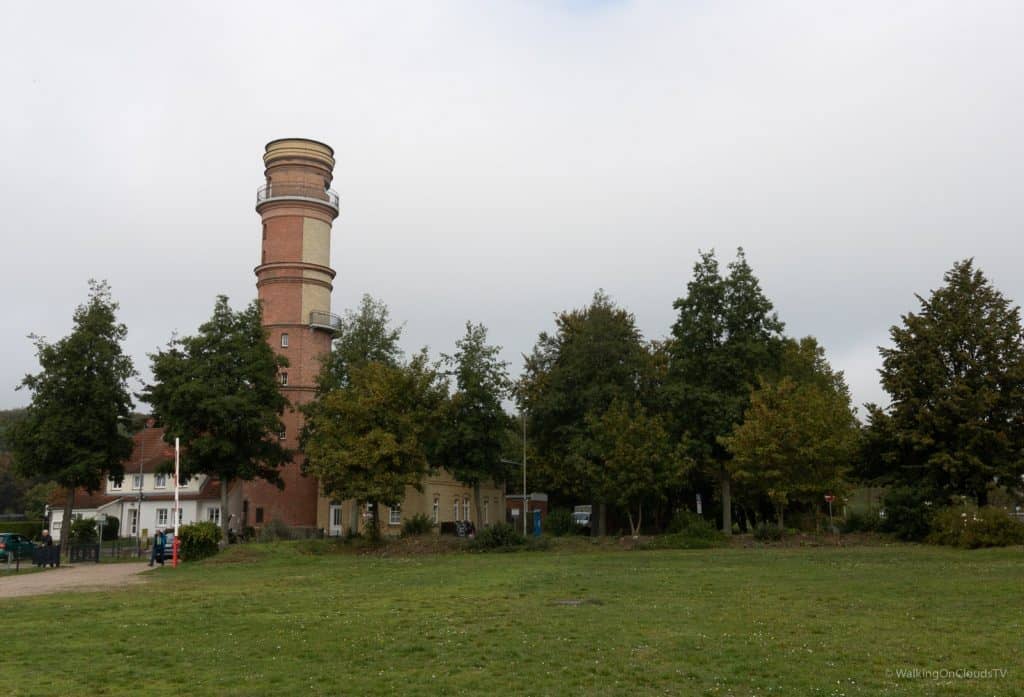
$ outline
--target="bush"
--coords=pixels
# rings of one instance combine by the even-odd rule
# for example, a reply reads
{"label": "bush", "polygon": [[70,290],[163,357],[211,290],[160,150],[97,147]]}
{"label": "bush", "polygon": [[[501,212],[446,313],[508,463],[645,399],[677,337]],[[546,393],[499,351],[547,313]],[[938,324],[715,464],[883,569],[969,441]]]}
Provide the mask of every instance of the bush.
{"label": "bush", "polygon": [[778,541],[782,539],[784,532],[782,528],[775,524],[762,521],[757,524],[753,531],[753,539],[760,541]]}
{"label": "bush", "polygon": [[91,518],[81,518],[72,522],[69,535],[69,541],[73,544],[91,544],[98,541],[98,535],[96,521]]}
{"label": "bush", "polygon": [[259,532],[259,542],[270,542],[282,540],[292,540],[293,536],[291,528],[278,518],[274,518],[262,527]]}
{"label": "bush", "polygon": [[509,550],[526,544],[526,538],[511,525],[502,521],[478,531],[476,538],[471,543],[472,548],[480,551],[495,550]]}
{"label": "bush", "polygon": [[970,549],[989,547],[997,547],[1024,544],[1024,522],[1018,521],[999,508],[987,506],[973,512],[960,507],[942,509],[933,517],[931,531],[926,540],[931,543]]}
{"label": "bush", "polygon": [[566,509],[556,509],[549,512],[544,520],[544,531],[554,536],[562,536],[576,533],[576,527],[573,517],[573,512]]}
{"label": "bush", "polygon": [[930,527],[931,509],[926,502],[927,496],[919,490],[909,487],[897,487],[890,490],[884,498],[884,511],[885,515],[881,522],[880,526],[883,531],[893,533],[900,539],[910,541],[917,541],[924,540],[929,533]]}
{"label": "bush", "polygon": [[841,529],[843,533],[866,532],[874,532],[880,530],[881,519],[877,509],[868,509],[860,511],[849,511],[846,518],[841,524]]}
{"label": "bush", "polygon": [[670,534],[677,534],[681,533],[690,535],[701,536],[706,536],[713,533],[717,534],[717,530],[714,524],[691,510],[685,508],[681,508],[676,510],[665,531]]}
{"label": "bush", "polygon": [[102,528],[102,539],[105,541],[117,540],[119,536],[119,518],[112,516],[108,516]]}
{"label": "bush", "polygon": [[30,539],[39,539],[42,532],[44,521],[26,521],[21,520],[17,521],[8,521],[0,522],[0,532],[16,533]]}
{"label": "bush", "polygon": [[184,561],[194,561],[212,556],[218,552],[221,538],[221,528],[214,522],[207,521],[179,527],[179,554]]}
{"label": "bush", "polygon": [[401,535],[403,537],[419,536],[431,533],[434,527],[432,519],[427,514],[416,514],[404,520],[402,524]]}

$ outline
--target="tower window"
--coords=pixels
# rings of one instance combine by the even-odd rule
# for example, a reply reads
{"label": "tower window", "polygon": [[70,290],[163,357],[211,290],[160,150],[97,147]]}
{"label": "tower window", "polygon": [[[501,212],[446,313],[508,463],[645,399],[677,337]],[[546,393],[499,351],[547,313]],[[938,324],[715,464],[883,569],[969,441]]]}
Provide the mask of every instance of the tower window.
{"label": "tower window", "polygon": [[278,433],[279,440],[283,441],[286,440],[287,436],[287,430],[283,429]]}
{"label": "tower window", "polygon": [[282,333],[281,336],[280,343],[281,347],[286,348],[289,346],[289,337],[288,333]]}
{"label": "tower window", "polygon": [[288,385],[288,373],[286,372],[281,372],[280,375],[280,384],[284,386]]}

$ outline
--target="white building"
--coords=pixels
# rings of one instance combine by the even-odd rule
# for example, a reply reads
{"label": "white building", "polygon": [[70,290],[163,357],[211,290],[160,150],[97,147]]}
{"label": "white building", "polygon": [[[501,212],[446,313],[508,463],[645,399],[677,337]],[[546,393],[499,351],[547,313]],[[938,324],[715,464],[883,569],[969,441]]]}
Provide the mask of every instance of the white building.
{"label": "white building", "polygon": [[[173,462],[173,450],[163,441],[164,429],[147,427],[135,435],[133,456],[125,464],[125,478],[119,483],[111,479],[107,480],[103,491],[90,494],[82,490],[76,491],[72,518],[95,518],[101,515],[117,518],[120,524],[119,533],[120,537],[152,536],[158,528],[173,528],[174,486],[173,474],[163,474],[169,462]],[[220,523],[220,482],[214,478],[201,474],[183,483],[179,490],[179,522],[183,525],[209,520]],[[53,540],[61,540],[65,499],[62,495],[50,502],[48,524]]]}

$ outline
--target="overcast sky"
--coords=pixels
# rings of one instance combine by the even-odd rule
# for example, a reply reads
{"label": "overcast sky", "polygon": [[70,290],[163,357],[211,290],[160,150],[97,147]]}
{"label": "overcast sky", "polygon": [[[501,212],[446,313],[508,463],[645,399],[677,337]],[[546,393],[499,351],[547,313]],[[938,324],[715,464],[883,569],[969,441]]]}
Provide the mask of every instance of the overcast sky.
{"label": "overcast sky", "polygon": [[30,395],[14,389],[25,373],[39,370],[28,335],[65,336],[91,277],[110,281],[129,333],[126,347],[145,379],[151,353],[175,332],[191,333],[210,315],[216,294],[227,294],[238,308],[254,297],[261,229],[254,205],[267,140],[307,136],[333,145],[342,212],[333,229],[334,312],[354,306],[365,292],[385,301],[405,327],[404,346],[450,352],[467,319],[485,323],[518,376],[522,358],[559,310],[586,305],[598,287],[632,311],[647,338],[664,337],[700,249],[715,248],[724,263],[740,244],[792,336],[817,335],[834,366],[845,371],[857,402],[884,401],[876,371],[889,328],[960,259],[972,255],[996,286],[1017,303],[1024,297],[1022,226],[1024,219],[1024,5],[1018,2],[587,2],[473,2],[5,3],[0,33],[0,206],[2,221],[0,408],[25,405]]}

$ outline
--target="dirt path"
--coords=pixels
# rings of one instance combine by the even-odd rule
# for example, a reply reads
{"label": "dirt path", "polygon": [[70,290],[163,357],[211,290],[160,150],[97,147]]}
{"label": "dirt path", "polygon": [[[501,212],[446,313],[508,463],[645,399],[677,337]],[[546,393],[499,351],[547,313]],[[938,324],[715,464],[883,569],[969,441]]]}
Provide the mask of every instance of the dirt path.
{"label": "dirt path", "polygon": [[34,573],[6,574],[0,578],[0,599],[12,597],[74,591],[97,591],[140,583],[146,580],[142,573],[150,570],[146,563],[96,563],[91,564],[77,564],[71,567],[65,566]]}

